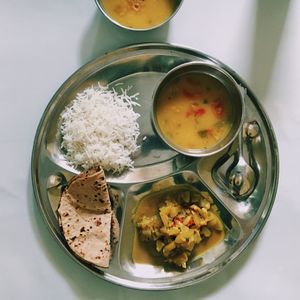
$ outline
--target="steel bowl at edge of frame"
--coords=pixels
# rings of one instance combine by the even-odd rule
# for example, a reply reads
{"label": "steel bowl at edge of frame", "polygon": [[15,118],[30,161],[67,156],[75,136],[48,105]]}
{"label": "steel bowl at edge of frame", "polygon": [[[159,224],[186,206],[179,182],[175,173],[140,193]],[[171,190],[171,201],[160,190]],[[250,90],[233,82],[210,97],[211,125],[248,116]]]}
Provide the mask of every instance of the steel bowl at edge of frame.
{"label": "steel bowl at edge of frame", "polygon": [[175,0],[174,8],[172,14],[162,22],[151,27],[145,28],[135,28],[124,25],[120,23],[108,14],[103,6],[102,1],[100,0],[95,0],[95,2],[98,8],[106,18],[119,27],[125,29],[132,31],[143,32],[152,30],[158,28],[167,23],[176,15],[181,6],[183,2],[183,0]]}
{"label": "steel bowl at edge of frame", "polygon": [[[151,115],[152,122],[155,130],[158,135],[163,141],[166,144],[171,148],[178,152],[189,156],[198,157],[202,157],[215,154],[221,151],[231,144],[234,141],[241,129],[244,117],[244,95],[242,89],[228,72],[212,63],[200,62],[195,61],[195,62],[184,63],[170,70],[160,81],[153,94],[153,101]],[[178,146],[165,136],[159,126],[156,113],[157,109],[157,105],[161,93],[167,85],[177,78],[192,74],[207,75],[219,81],[225,88],[229,94],[230,103],[233,108],[232,121],[232,125],[230,130],[226,137],[222,139],[214,146],[209,148],[189,149]]]}

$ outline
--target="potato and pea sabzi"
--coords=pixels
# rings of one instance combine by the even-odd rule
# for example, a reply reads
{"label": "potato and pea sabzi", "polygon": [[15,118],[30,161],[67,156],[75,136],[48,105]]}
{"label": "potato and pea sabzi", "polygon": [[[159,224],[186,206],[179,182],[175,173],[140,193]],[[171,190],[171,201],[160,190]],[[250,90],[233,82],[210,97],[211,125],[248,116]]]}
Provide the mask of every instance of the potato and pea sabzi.
{"label": "potato and pea sabzi", "polygon": [[219,215],[218,210],[211,197],[207,192],[199,192],[187,190],[164,194],[158,203],[156,213],[152,215],[143,215],[133,219],[137,228],[139,238],[143,241],[152,242],[157,252],[163,256],[166,262],[170,263],[185,269],[190,256],[194,254],[198,247],[203,243],[210,239],[214,233],[223,233],[219,235],[224,237],[224,227]]}

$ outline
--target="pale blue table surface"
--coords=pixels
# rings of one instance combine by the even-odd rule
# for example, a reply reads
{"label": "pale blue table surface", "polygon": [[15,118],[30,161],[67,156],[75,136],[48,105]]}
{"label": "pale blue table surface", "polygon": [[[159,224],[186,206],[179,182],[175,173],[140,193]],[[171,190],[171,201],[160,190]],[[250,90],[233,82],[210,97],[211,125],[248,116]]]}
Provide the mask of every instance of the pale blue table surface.
{"label": "pale blue table surface", "polygon": [[[98,10],[93,0],[54,0],[50,1],[34,0],[1,0],[0,21],[0,151],[2,169],[0,179],[0,299],[154,299],[252,299],[299,299],[300,283],[300,241],[299,237],[300,221],[299,181],[300,125],[300,98],[299,94],[300,80],[300,1],[244,0],[185,0],[179,12],[167,26],[144,34],[130,32],[118,28],[105,19]],[[203,283],[177,290],[161,292],[138,291],[117,286],[100,279],[74,262],[61,248],[50,234],[35,204],[30,177],[30,161],[34,135],[41,116],[49,100],[62,83],[83,64],[106,52],[128,44],[149,41],[169,42],[197,49],[222,61],[240,74],[260,100],[271,120],[278,140],[280,155],[280,180],[275,204],[267,223],[259,237],[242,255],[222,272]]]}

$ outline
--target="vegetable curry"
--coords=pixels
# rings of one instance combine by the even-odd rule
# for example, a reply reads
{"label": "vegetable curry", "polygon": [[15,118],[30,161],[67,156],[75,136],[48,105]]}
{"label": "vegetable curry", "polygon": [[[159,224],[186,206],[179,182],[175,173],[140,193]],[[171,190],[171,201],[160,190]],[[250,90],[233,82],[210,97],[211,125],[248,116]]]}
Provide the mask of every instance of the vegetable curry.
{"label": "vegetable curry", "polygon": [[161,265],[166,262],[181,268],[187,268],[187,264],[188,260],[198,258],[209,249],[224,239],[224,227],[219,216],[217,208],[209,194],[206,192],[197,192],[187,189],[175,190],[159,193],[151,194],[142,199],[134,215],[133,220],[136,226],[137,230],[134,240],[133,253],[133,262],[156,265]]}
{"label": "vegetable curry", "polygon": [[223,85],[218,80],[211,76],[204,74],[187,74],[179,77],[170,82],[161,93],[157,102],[156,113],[158,124],[161,131],[167,140],[176,146],[186,149],[205,149],[214,147],[220,141],[226,137],[230,130],[232,125],[232,109],[230,105],[229,93]]}

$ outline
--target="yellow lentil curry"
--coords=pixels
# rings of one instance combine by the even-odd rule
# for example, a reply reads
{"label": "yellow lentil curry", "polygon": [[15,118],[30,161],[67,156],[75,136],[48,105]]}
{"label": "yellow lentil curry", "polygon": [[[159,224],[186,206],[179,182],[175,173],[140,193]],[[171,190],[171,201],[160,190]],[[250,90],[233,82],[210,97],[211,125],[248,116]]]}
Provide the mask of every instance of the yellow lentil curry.
{"label": "yellow lentil curry", "polygon": [[122,25],[132,28],[139,29],[146,29],[158,25],[162,23],[171,16],[175,8],[175,0],[99,0],[102,4],[104,9],[109,16],[116,21]]}
{"label": "yellow lentil curry", "polygon": [[213,204],[213,200],[207,192],[197,192],[186,189],[183,190],[177,190],[156,195],[149,195],[142,199],[133,216],[133,221],[137,229],[134,241],[133,252],[133,261],[136,263],[146,263],[156,265],[163,264],[164,261],[181,268],[186,268],[189,258],[197,258],[204,252],[224,239],[224,226],[220,219],[217,207]]}
{"label": "yellow lentil curry", "polygon": [[230,130],[232,125],[232,108],[230,104],[229,94],[224,86],[215,78],[205,74],[191,74],[184,75],[171,81],[162,91],[157,101],[156,114],[158,125],[163,135],[174,145],[186,149],[205,149],[214,147],[220,141],[226,137]]}

